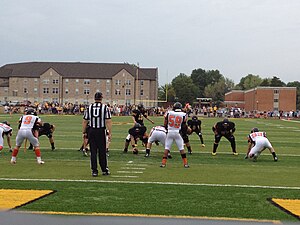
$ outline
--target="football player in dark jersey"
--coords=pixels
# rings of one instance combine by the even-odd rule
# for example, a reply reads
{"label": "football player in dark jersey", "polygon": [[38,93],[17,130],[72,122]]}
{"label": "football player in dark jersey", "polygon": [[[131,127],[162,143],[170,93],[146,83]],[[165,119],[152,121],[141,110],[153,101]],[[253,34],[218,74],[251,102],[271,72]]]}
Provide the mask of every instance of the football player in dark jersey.
{"label": "football player in dark jersey", "polygon": [[137,141],[140,140],[146,145],[148,141],[148,134],[146,132],[147,128],[146,127],[141,125],[138,123],[136,123],[133,127],[128,130],[128,132],[131,138],[131,142],[133,149],[133,154],[138,154]]}
{"label": "football player in dark jersey", "polygon": [[181,127],[180,133],[184,142],[184,143],[188,150],[188,154],[192,154],[192,149],[190,144],[188,135],[192,133],[190,132],[192,132],[190,127],[189,127],[185,124],[184,123]]}
{"label": "football player in dark jersey", "polygon": [[201,143],[201,146],[204,147],[205,147],[201,130],[201,120],[199,120],[197,116],[193,116],[191,120],[188,120],[187,124],[191,129],[191,133],[189,134],[192,134],[194,132],[197,134],[200,139]]}
{"label": "football player in dark jersey", "polygon": [[212,155],[215,156],[218,145],[220,141],[223,136],[231,143],[231,147],[232,149],[233,155],[238,155],[238,153],[236,151],[236,144],[234,135],[233,135],[235,131],[235,123],[231,122],[226,117],[224,120],[216,123],[212,128],[213,131],[215,135],[215,142],[214,142]]}
{"label": "football player in dark jersey", "polygon": [[[153,124],[155,122],[148,118],[148,117],[145,110],[144,106],[141,104],[139,104],[137,108],[138,109],[134,109],[132,114],[133,124],[141,124],[139,125],[144,126],[144,122],[143,118],[145,118],[150,122]],[[128,134],[125,140],[125,144],[123,152],[126,153],[127,153],[129,144],[130,144],[131,138],[130,140],[130,135]]]}
{"label": "football player in dark jersey", "polygon": [[[53,133],[55,130],[55,126],[52,124],[47,123],[43,123],[43,125],[39,127],[37,127],[38,133],[38,137],[42,136],[43,135],[47,136],[51,145],[52,152],[54,149],[55,151],[55,146],[53,137]],[[30,145],[28,149],[31,150],[33,149],[33,147],[31,143],[30,144]]]}

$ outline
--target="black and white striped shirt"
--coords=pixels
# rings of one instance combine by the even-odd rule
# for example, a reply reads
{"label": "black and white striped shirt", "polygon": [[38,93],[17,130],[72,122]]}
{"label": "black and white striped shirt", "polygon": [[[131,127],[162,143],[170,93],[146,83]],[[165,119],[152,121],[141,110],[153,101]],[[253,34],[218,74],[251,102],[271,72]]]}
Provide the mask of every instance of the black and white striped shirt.
{"label": "black and white striped shirt", "polygon": [[89,106],[85,112],[83,119],[88,120],[89,122],[89,126],[93,128],[106,128],[105,120],[107,119],[111,119],[111,114],[109,109],[106,105],[99,102],[98,103],[94,103],[90,105]]}

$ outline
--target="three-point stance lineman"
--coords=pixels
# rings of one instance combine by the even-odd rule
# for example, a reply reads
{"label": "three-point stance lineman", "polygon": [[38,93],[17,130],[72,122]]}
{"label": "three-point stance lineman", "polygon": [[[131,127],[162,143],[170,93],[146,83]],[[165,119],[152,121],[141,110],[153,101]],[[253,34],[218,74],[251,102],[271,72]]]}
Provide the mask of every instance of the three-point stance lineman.
{"label": "three-point stance lineman", "polygon": [[217,123],[212,127],[212,129],[215,135],[215,142],[214,142],[212,155],[214,156],[217,154],[216,151],[219,143],[223,135],[231,144],[231,148],[232,148],[233,155],[238,155],[238,153],[236,151],[236,144],[234,135],[233,135],[235,131],[235,123],[231,122],[226,117],[224,120]]}
{"label": "three-point stance lineman", "polygon": [[108,141],[111,141],[112,129],[111,113],[107,105],[101,103],[103,97],[101,92],[96,92],[94,97],[95,103],[90,104],[85,113],[83,118],[82,127],[82,131],[84,136],[88,135],[87,134],[87,125],[89,124],[88,134],[90,147],[92,176],[98,176],[97,161],[97,156],[98,154],[100,166],[102,171],[102,175],[109,175],[110,173],[107,164],[106,145],[107,139],[106,135],[106,131],[108,131]]}
{"label": "three-point stance lineman", "polygon": [[274,149],[269,141],[266,136],[266,132],[259,132],[259,129],[257,128],[253,128],[248,136],[248,151],[245,158],[246,159],[249,157],[251,160],[253,157],[253,161],[256,161],[261,152],[267,148],[268,148],[273,157],[274,161],[278,161],[278,159],[277,157]]}
{"label": "three-point stance lineman", "polygon": [[167,127],[167,133],[165,143],[165,149],[161,167],[166,167],[167,160],[168,156],[168,155],[174,140],[176,144],[181,155],[185,169],[189,167],[184,149],[184,143],[182,138],[180,134],[180,131],[183,124],[186,124],[187,117],[186,113],[182,112],[182,104],[178,102],[176,102],[173,106],[173,110],[166,113],[164,122],[164,126]]}

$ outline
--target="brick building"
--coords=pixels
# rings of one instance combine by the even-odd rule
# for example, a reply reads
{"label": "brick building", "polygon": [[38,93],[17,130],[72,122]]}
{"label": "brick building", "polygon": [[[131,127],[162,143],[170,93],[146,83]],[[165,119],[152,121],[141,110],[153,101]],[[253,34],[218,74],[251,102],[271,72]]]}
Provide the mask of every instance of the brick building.
{"label": "brick building", "polygon": [[231,91],[225,94],[225,104],[229,107],[237,107],[245,109],[246,112],[253,111],[296,111],[296,103],[297,87],[256,87],[258,88],[251,89],[246,91],[236,90]]}
{"label": "brick building", "polygon": [[151,106],[156,105],[158,84],[158,68],[142,68],[132,65],[124,63],[90,63],[72,62],[68,63],[64,62],[25,62],[5,65],[0,68],[0,101],[9,102],[13,102],[17,101],[22,102],[26,100],[33,102],[57,102],[62,104],[68,102],[81,104],[93,101],[94,93],[98,91],[102,92],[104,97],[103,102],[113,104],[135,104],[142,103],[146,106]]}

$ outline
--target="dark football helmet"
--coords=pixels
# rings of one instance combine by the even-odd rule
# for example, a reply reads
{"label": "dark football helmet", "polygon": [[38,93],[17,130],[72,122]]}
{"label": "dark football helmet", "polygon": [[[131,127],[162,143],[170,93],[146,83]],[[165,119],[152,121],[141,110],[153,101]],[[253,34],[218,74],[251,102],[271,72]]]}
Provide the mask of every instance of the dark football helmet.
{"label": "dark football helmet", "polygon": [[10,126],[10,123],[7,121],[3,121],[2,123],[7,125]]}
{"label": "dark football helmet", "polygon": [[259,132],[259,129],[255,127],[251,129],[251,133],[258,132]]}
{"label": "dark football helmet", "polygon": [[144,108],[143,104],[139,104],[138,107],[139,110],[143,110]]}
{"label": "dark football helmet", "polygon": [[174,102],[173,109],[175,111],[181,111],[182,107],[182,104],[180,102],[176,102],[175,104]]}
{"label": "dark football helmet", "polygon": [[37,116],[37,115],[36,111],[32,108],[29,108],[28,110],[27,108],[26,115],[33,115]]}
{"label": "dark football helmet", "polygon": [[197,116],[193,116],[192,119],[193,121],[197,121],[198,120]]}

